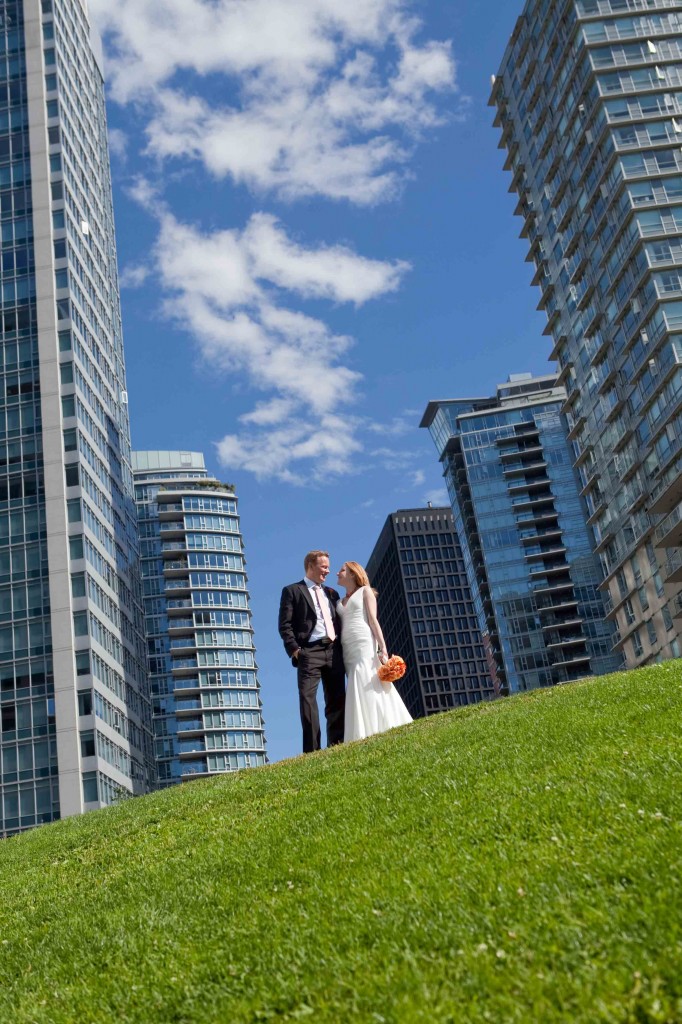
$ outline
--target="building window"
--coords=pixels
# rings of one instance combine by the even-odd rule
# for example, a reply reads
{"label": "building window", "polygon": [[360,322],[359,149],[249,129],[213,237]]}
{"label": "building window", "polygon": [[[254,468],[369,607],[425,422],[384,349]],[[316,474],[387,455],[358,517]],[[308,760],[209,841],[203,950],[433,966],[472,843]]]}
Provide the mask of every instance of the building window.
{"label": "building window", "polygon": [[624,603],[624,611],[626,623],[628,626],[633,624],[636,620],[636,618],[631,600],[628,598]]}
{"label": "building window", "polygon": [[[81,734],[80,738],[81,756],[86,757],[95,756],[96,752],[95,737],[94,731],[89,731]],[[95,797],[91,799],[97,799]]]}
{"label": "building window", "polygon": [[97,772],[89,772],[83,774],[82,778],[83,782],[83,798],[86,803],[98,801],[97,776]]}
{"label": "building window", "polygon": [[673,620],[671,614],[667,605],[662,608],[662,615],[666,631],[669,632],[673,629]]}

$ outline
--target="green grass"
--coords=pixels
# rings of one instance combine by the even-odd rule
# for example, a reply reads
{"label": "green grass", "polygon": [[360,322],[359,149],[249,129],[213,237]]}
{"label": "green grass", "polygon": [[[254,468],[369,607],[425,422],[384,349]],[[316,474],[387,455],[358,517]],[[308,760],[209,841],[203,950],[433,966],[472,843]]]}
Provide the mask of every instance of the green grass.
{"label": "green grass", "polygon": [[682,662],[678,661],[440,715],[374,739],[240,774],[188,785],[49,826],[0,843],[0,1021],[15,1024],[187,1024],[309,1020],[316,1022],[482,1022],[647,1024],[682,1021],[682,780],[680,746]]}

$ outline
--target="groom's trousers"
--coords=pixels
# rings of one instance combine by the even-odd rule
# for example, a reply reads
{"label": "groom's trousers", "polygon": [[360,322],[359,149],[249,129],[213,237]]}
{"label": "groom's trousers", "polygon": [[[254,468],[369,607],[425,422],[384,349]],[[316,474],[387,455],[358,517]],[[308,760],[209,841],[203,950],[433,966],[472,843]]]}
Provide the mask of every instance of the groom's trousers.
{"label": "groom's trousers", "polygon": [[320,750],[321,736],[317,697],[318,687],[321,679],[323,685],[328,747],[343,742],[344,734],[345,688],[345,673],[340,642],[338,639],[332,643],[316,642],[303,646],[297,660],[297,671],[301,722],[303,733],[303,753]]}

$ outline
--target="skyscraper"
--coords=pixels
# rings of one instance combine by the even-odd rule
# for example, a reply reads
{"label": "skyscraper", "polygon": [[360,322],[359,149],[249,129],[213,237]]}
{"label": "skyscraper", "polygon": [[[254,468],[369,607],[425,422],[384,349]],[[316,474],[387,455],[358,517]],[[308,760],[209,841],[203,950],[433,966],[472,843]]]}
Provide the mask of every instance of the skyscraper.
{"label": "skyscraper", "polygon": [[388,516],[367,565],[368,576],[378,591],[379,618],[390,653],[401,654],[408,666],[406,674],[397,685],[411,715],[415,718],[494,696],[492,681],[487,669],[481,637],[451,508],[429,508],[402,509]]}
{"label": "skyscraper", "polygon": [[593,546],[601,559],[609,592],[610,612],[620,630],[618,644],[630,666],[679,655],[682,618],[682,323],[682,75],[682,7],[665,0],[527,0],[511,37],[490,95],[512,179],[531,259],[553,342],[552,353],[567,391],[566,406],[574,459],[589,512]]}
{"label": "skyscraper", "polygon": [[241,531],[234,488],[208,475],[201,453],[152,451],[132,453],[141,543],[141,561],[150,684],[159,785],[167,786],[193,777],[265,764],[265,740]]}
{"label": "skyscraper", "polygon": [[420,425],[429,428],[442,462],[490,669],[497,692],[508,693],[569,681],[590,674],[601,674],[621,668],[622,658],[612,653],[614,629],[605,619],[605,606],[598,587],[603,578],[598,560],[592,551],[577,477],[572,468],[566,421],[561,412],[566,392],[556,384],[554,375],[536,378],[519,373],[498,387],[494,397],[430,402]]}
{"label": "skyscraper", "polygon": [[2,834],[110,803],[121,796],[150,789],[153,766],[142,631],[136,528],[102,72],[84,4],[77,0],[5,0],[0,7],[0,157],[2,373],[0,433],[0,653]]}

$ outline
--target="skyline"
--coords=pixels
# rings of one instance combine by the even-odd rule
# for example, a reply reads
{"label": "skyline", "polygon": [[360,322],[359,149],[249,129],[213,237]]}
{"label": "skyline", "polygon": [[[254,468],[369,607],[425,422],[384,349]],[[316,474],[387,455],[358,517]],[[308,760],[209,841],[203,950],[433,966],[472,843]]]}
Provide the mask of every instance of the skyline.
{"label": "skyline", "polygon": [[[428,400],[490,390],[514,372],[547,372],[549,350],[522,242],[488,100],[490,85],[518,12],[505,12],[506,26],[489,25],[459,2],[442,11],[433,3],[407,6],[424,21],[421,29],[396,19],[399,4],[379,1],[352,4],[332,40],[311,16],[328,5],[304,5],[308,64],[285,68],[288,87],[313,116],[321,116],[317,99],[344,96],[342,141],[358,144],[358,173],[341,186],[301,179],[292,149],[285,180],[265,157],[258,173],[230,165],[188,143],[188,108],[209,120],[210,111],[243,96],[242,113],[262,117],[268,93],[261,73],[237,68],[229,78],[216,74],[217,61],[236,55],[216,54],[206,4],[166,4],[169,25],[186,10],[195,14],[192,39],[163,65],[159,40],[131,19],[150,17],[151,4],[124,4],[109,12],[101,2],[91,3],[91,15],[104,31],[117,231],[133,446],[137,449],[173,448],[204,452],[209,470],[236,485],[240,501],[269,755],[274,760],[299,753],[295,681],[276,632],[280,587],[302,576],[302,557],[310,547],[328,548],[334,573],[345,559],[367,560],[387,514],[399,508],[446,500],[435,452],[418,424]],[[405,121],[416,114],[407,107],[391,59],[398,43],[426,82],[418,112],[422,136],[407,153]],[[275,373],[261,374],[263,358],[250,363],[244,340],[277,347]],[[392,19],[391,31],[358,38],[361,11]],[[286,458],[308,416],[309,460]],[[349,138],[348,110],[358,111],[363,101],[365,137]],[[382,102],[383,126],[369,121],[370,99]],[[296,335],[306,340],[307,364],[290,345]],[[361,75],[357,61],[358,41],[367,50]],[[133,29],[142,51],[129,58]],[[256,464],[260,478],[243,468],[247,458]],[[266,329],[275,331],[275,342],[263,340]],[[235,126],[220,124],[220,139]],[[376,151],[386,131],[391,143]]]}

